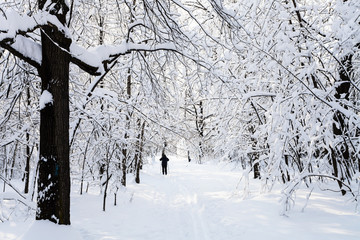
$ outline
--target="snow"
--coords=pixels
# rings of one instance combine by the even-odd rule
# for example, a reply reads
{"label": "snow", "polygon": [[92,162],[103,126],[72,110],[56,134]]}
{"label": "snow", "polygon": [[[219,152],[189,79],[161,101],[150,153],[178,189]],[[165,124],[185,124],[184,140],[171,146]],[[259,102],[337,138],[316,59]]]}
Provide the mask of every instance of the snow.
{"label": "snow", "polygon": [[29,38],[21,36],[28,32],[31,32],[43,25],[50,25],[54,26],[61,31],[68,37],[70,36],[68,29],[63,26],[55,16],[46,11],[40,11],[32,16],[22,15],[12,10],[7,10],[3,11],[0,11],[0,41],[10,44],[12,48],[25,57],[30,59],[40,65],[42,61],[42,57],[41,48],[40,44],[34,41]]}
{"label": "snow", "polygon": [[[20,235],[20,239],[24,240],[45,239],[59,240],[68,239],[81,239],[81,237],[79,233],[72,226],[56,225],[48,221],[34,221],[28,228],[25,233],[21,236]],[[43,230],[46,229],[45,231]]]}
{"label": "snow", "polygon": [[264,96],[271,97],[276,97],[276,95],[277,94],[273,93],[258,91],[253,91],[248,93],[247,93],[243,95],[244,100],[245,99],[249,99],[255,97],[260,97]]}
{"label": "snow", "polygon": [[[19,53],[25,57],[30,59],[41,66],[42,58],[41,48],[40,44],[23,36],[26,32],[31,32],[43,25],[55,25],[60,31],[64,32],[65,36],[71,38],[71,34],[67,28],[63,26],[55,16],[46,11],[41,11],[33,16],[21,15],[15,11],[9,10],[4,12],[0,11],[0,42],[3,41],[8,44]],[[111,62],[117,57],[128,53],[132,51],[148,51],[171,50],[176,51],[175,45],[171,42],[152,45],[129,43],[124,40],[124,41],[117,45],[103,45],[86,49],[78,45],[73,42],[70,47],[70,53],[72,57],[90,66],[98,69],[98,73],[103,74],[105,71],[103,64],[108,61]],[[51,1],[47,1],[44,8],[51,8],[53,4]],[[138,25],[141,22],[137,21]]]}
{"label": "snow", "polygon": [[127,187],[118,192],[118,206],[113,206],[113,196],[109,193],[106,212],[102,211],[102,196],[97,188],[91,187],[88,194],[78,195],[79,186],[74,184],[72,190],[71,226],[59,226],[46,221],[35,221],[30,218],[24,221],[0,223],[0,239],[12,240],[17,239],[27,240],[32,239],[43,240],[47,239],[90,240],[128,240],[146,239],[153,240],[169,239],[173,240],[194,239],[204,240],[217,239],[237,240],[242,239],[310,240],[315,239],[337,240],[342,239],[351,240],[359,239],[360,231],[360,214],[355,212],[355,204],[348,201],[347,196],[343,197],[338,193],[314,189],[308,202],[306,200],[309,190],[299,190],[296,195],[296,203],[293,210],[289,212],[287,217],[279,214],[281,207],[279,203],[281,192],[275,185],[271,192],[261,192],[262,186],[260,181],[250,180],[250,185],[246,194],[242,191],[245,181],[238,182],[241,175],[239,170],[232,165],[209,163],[200,165],[193,163],[188,163],[186,159],[169,156],[170,160],[169,175],[165,176],[160,174],[160,162],[156,161],[144,166],[140,185],[129,180]]}
{"label": "snow", "polygon": [[70,52],[73,57],[85,63],[90,66],[97,68],[99,73],[104,74],[103,66],[104,62],[108,61],[112,62],[117,56],[124,55],[132,51],[148,51],[171,50],[176,50],[175,46],[172,42],[152,45],[142,44],[129,43],[124,40],[120,44],[116,45],[102,45],[86,49],[80,46],[73,42],[70,46]]}
{"label": "snow", "polygon": [[42,52],[41,45],[27,38],[20,35],[18,35],[15,39],[15,41],[11,46],[16,49],[22,54],[27,57],[39,64],[41,64],[42,60]]}
{"label": "snow", "polygon": [[46,90],[45,89],[40,97],[39,106],[40,104],[40,110],[44,108],[48,104],[53,104],[53,97],[51,93],[48,91]]}

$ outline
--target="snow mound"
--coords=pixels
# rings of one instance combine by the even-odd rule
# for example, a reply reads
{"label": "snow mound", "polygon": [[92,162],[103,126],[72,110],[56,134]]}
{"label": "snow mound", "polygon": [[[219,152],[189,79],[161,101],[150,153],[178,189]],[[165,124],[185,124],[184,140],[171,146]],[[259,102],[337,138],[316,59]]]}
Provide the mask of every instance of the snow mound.
{"label": "snow mound", "polygon": [[28,230],[18,239],[21,240],[50,240],[48,239],[55,240],[62,240],[66,239],[77,240],[83,240],[83,239],[79,233],[71,226],[63,225],[58,225],[53,223],[49,221],[34,221],[30,226]]}

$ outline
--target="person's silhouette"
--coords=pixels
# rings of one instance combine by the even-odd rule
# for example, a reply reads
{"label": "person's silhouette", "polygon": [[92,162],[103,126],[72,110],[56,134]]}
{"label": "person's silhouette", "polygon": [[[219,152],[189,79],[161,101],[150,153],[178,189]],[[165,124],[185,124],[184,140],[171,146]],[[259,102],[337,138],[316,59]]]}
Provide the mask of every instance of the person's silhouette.
{"label": "person's silhouette", "polygon": [[167,163],[169,160],[167,156],[166,157],[165,153],[163,153],[161,158],[160,159],[162,167],[162,172],[164,176],[164,174],[167,175]]}

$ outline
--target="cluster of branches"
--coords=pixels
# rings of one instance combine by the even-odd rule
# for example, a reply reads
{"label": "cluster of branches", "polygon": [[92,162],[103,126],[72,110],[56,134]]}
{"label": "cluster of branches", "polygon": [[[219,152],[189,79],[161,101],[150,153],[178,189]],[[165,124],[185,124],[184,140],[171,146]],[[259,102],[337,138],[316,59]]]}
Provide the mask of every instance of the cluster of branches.
{"label": "cluster of branches", "polygon": [[[233,61],[228,70],[232,75],[231,86],[238,91],[235,96],[229,96],[229,103],[233,109],[228,109],[218,139],[219,143],[217,152],[227,154],[224,159],[241,163],[244,168],[253,172],[255,178],[260,178],[266,183],[282,182],[288,187],[286,193],[292,192],[302,183],[318,182],[335,181],[343,195],[349,193],[356,199],[356,194],[352,195],[351,182],[358,179],[360,167],[359,152],[359,82],[358,65],[360,24],[358,12],[359,4],[355,1],[319,1],[311,3],[304,1],[295,0],[291,1],[262,1],[228,4],[239,10],[237,14],[238,18],[228,18],[228,24],[235,46],[232,56]],[[291,194],[285,194],[288,199]]]}

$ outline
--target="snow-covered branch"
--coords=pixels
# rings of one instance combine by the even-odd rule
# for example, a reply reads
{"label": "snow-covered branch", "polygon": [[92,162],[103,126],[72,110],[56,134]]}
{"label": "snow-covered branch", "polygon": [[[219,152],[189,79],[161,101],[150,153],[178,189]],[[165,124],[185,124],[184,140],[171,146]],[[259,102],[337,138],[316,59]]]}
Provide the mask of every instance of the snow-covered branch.
{"label": "snow-covered branch", "polygon": [[[51,26],[67,34],[67,30],[54,15],[42,11],[31,17],[26,15],[24,16],[12,11],[8,11],[0,15],[0,47],[6,49],[16,56],[38,68],[41,64],[41,45],[30,39],[24,36],[28,33],[45,26]],[[145,51],[150,52],[162,50],[176,51],[175,45],[172,43],[165,43],[153,45],[130,43],[125,41],[119,45],[104,45],[87,50],[73,43],[70,48],[71,61],[85,71],[93,75],[103,75],[109,68],[109,67],[119,56],[127,54],[134,51]]]}
{"label": "snow-covered branch", "polygon": [[70,49],[71,61],[82,69],[90,74],[95,75],[102,75],[107,73],[111,66],[120,56],[128,54],[135,51],[142,51],[151,52],[164,50],[165,51],[177,51],[175,45],[172,43],[167,43],[152,45],[131,43],[124,41],[118,45],[103,45],[93,48],[87,50],[79,46],[74,43],[71,44]]}
{"label": "snow-covered branch", "polygon": [[33,16],[21,15],[19,13],[12,11],[1,12],[4,13],[0,15],[0,47],[6,49],[16,56],[34,66],[38,68],[41,64],[41,46],[37,43],[30,39],[25,37],[26,34],[44,26],[50,26],[59,30],[66,33],[66,30],[56,17],[44,11],[41,11]]}
{"label": "snow-covered branch", "polygon": [[284,189],[283,193],[283,197],[281,201],[283,206],[282,214],[284,214],[291,209],[292,206],[295,202],[293,198],[293,195],[296,191],[301,183],[302,182],[306,180],[307,178],[311,178],[316,177],[322,179],[330,179],[342,184],[348,191],[344,189],[340,189],[341,192],[348,192],[352,194],[354,201],[358,201],[358,195],[355,194],[351,186],[347,184],[342,180],[338,178],[331,175],[323,174],[308,173],[306,174],[293,180],[291,184],[288,185],[286,189]]}
{"label": "snow-covered branch", "polygon": [[15,191],[21,198],[26,199],[26,198],[21,192],[21,191],[16,188],[16,187],[12,185],[10,181],[9,181],[4,177],[0,174],[0,179],[3,181]]}
{"label": "snow-covered branch", "polygon": [[20,35],[17,35],[13,40],[13,44],[9,44],[2,42],[0,42],[0,47],[1,47],[7,50],[17,57],[18,57],[28,63],[37,68],[39,68],[40,67],[42,58],[41,53],[41,45],[30,39]]}

